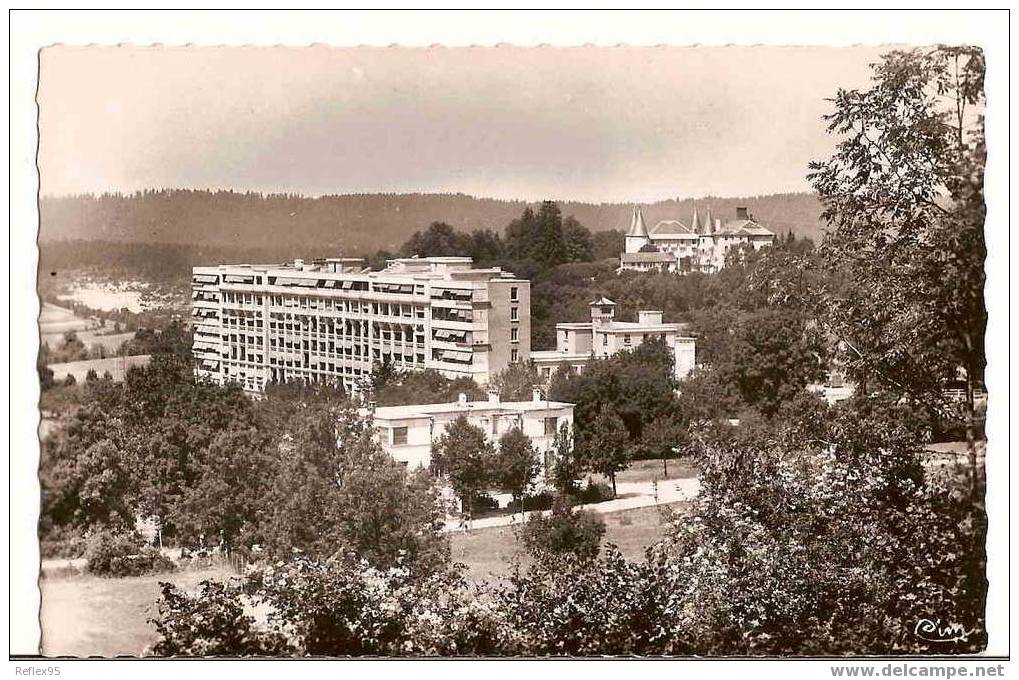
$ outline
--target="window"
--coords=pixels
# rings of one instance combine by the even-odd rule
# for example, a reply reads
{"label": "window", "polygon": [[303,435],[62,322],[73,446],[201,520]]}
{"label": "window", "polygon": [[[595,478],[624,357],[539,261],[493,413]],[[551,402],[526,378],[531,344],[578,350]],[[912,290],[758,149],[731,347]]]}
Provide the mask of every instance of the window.
{"label": "window", "polygon": [[518,292],[518,288],[516,287],[511,287],[510,290],[510,297],[511,301],[516,301],[519,299]]}
{"label": "window", "polygon": [[556,434],[558,425],[558,421],[557,417],[544,417],[544,432],[545,436],[550,437],[554,437]]}
{"label": "window", "polygon": [[628,334],[624,336],[624,344],[629,345],[631,344],[631,338]]}
{"label": "window", "polygon": [[517,349],[512,349],[511,352],[511,362],[515,363],[518,362],[519,358],[519,353]]}
{"label": "window", "polygon": [[394,446],[401,446],[407,444],[408,436],[408,427],[395,427],[391,429],[391,444]]}
{"label": "window", "polygon": [[518,320],[519,316],[518,314],[519,310],[517,307],[512,307],[511,310],[511,320]]}
{"label": "window", "polygon": [[511,329],[511,341],[515,342],[519,340],[518,333],[518,328],[515,327]]}
{"label": "window", "polygon": [[605,346],[609,345],[608,344],[608,334],[603,332],[602,337],[602,344]]}

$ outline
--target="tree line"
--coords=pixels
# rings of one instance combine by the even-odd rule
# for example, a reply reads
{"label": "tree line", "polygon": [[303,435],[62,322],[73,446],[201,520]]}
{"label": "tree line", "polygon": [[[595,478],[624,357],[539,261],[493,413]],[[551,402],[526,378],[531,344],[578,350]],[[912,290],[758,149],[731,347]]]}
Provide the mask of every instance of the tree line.
{"label": "tree line", "polygon": [[[66,240],[120,242],[135,244],[182,244],[189,248],[268,249],[278,251],[297,246],[316,256],[346,256],[396,248],[416,230],[433,221],[448,223],[463,232],[501,229],[528,208],[538,210],[539,204],[467,196],[462,194],[359,194],[310,197],[293,194],[269,194],[223,190],[151,189],[130,194],[43,196],[40,200],[40,240],[43,244]],[[792,229],[797,235],[817,238],[821,207],[810,193],[796,193],[740,198],[706,198],[695,201],[701,209],[710,204],[716,216],[734,216],[736,206],[753,205],[757,218],[783,232]],[[587,203],[562,201],[562,209],[595,232],[628,227],[632,205],[617,203]],[[643,206],[648,220],[673,219],[688,220],[696,203],[691,199],[668,199]]]}

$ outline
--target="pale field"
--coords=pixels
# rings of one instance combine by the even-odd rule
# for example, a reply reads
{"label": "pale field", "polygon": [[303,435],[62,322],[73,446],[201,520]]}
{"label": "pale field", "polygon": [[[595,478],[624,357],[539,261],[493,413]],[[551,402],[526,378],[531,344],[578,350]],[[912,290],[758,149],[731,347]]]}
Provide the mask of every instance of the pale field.
{"label": "pale field", "polygon": [[75,285],[74,290],[63,298],[79,302],[93,309],[108,311],[116,311],[126,307],[130,312],[140,313],[144,308],[142,301],[143,292],[117,287],[113,285],[87,282]]}
{"label": "pale field", "polygon": [[74,375],[76,382],[80,383],[85,380],[90,369],[94,369],[99,377],[103,376],[105,372],[109,372],[114,381],[122,381],[128,369],[132,367],[148,365],[150,359],[149,355],[132,355],[134,356],[118,357],[52,364],[48,366],[53,372],[53,378],[55,382],[61,382],[66,379],[67,375]]}
{"label": "pale field", "polygon": [[[60,569],[48,570],[51,575],[39,580],[42,599],[41,623],[43,632],[42,653],[46,656],[140,656],[157,641],[157,634],[149,619],[156,616],[160,581],[168,581],[186,589],[194,589],[200,581],[208,579],[229,579],[234,573],[226,566],[207,569],[127,578],[107,579],[86,575],[60,575]],[[531,562],[517,540],[514,527],[496,527],[451,535],[452,559],[467,565],[469,577],[475,581],[506,578],[511,572],[515,561],[526,567]],[[607,525],[604,543],[615,543],[627,558],[641,560],[645,548],[661,538],[664,530],[659,507],[646,507],[601,515]]]}
{"label": "pale field", "polygon": [[46,656],[100,657],[139,656],[158,639],[155,628],[148,620],[158,613],[156,602],[160,593],[159,581],[168,581],[187,589],[193,589],[203,579],[226,579],[233,573],[223,566],[214,568],[126,578],[108,579],[84,575],[40,578],[41,603],[42,654]]}

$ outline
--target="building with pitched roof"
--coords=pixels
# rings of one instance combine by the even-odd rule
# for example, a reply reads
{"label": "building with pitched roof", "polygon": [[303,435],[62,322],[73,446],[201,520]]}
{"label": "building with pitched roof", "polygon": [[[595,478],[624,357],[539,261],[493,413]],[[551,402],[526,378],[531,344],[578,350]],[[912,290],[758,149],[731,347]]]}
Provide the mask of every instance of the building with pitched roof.
{"label": "building with pitched roof", "polygon": [[661,338],[674,354],[675,377],[680,380],[690,374],[695,364],[695,339],[687,336],[685,324],[664,322],[662,311],[646,310],[638,312],[636,322],[615,321],[616,302],[603,297],[590,303],[591,321],[584,323],[556,323],[557,349],[547,351],[531,351],[531,359],[540,376],[547,381],[555,370],[562,368],[580,373],[591,360],[610,356],[618,352],[633,349],[650,339]]}
{"label": "building with pitched roof", "polygon": [[650,231],[646,226],[641,209],[635,206],[630,227],[625,236],[625,252],[621,254],[619,271],[666,271],[684,274],[692,271],[715,272],[723,268],[728,253],[735,248],[749,246],[757,250],[773,243],[775,234],[755,221],[746,207],[737,208],[736,219],[724,223],[719,219],[713,219],[709,207],[703,220],[695,207],[689,226],[678,220],[661,220]]}

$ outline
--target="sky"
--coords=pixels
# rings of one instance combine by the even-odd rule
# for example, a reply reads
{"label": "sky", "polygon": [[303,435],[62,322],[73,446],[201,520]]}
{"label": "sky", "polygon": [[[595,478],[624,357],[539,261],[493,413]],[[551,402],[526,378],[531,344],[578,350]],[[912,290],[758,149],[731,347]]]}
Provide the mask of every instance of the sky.
{"label": "sky", "polygon": [[835,140],[827,134],[822,119],[837,88],[867,87],[870,64],[889,48],[750,47],[410,48],[252,47],[232,48],[55,46],[40,52],[39,127],[40,191],[45,195],[166,188],[216,188],[313,195],[370,192],[455,192],[502,199],[637,202],[705,196],[747,196],[810,189],[805,177],[808,161],[830,156]]}

